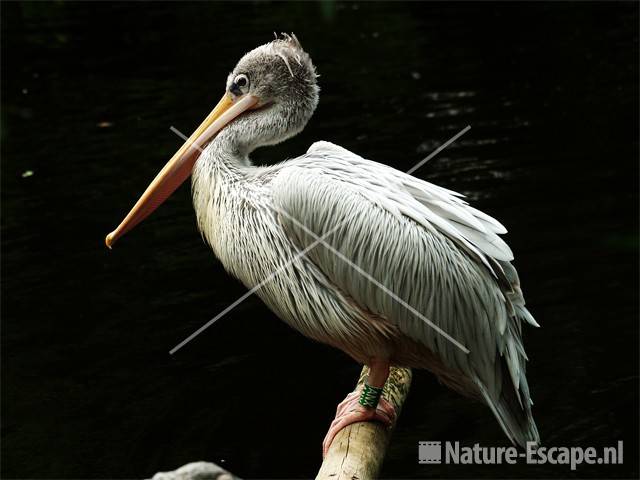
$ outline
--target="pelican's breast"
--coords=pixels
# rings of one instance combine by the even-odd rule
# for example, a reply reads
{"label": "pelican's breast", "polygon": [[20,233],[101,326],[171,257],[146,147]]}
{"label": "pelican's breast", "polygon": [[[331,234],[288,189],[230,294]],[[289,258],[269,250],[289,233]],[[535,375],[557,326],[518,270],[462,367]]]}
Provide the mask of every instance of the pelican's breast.
{"label": "pelican's breast", "polygon": [[275,259],[270,259],[266,254],[271,250],[259,248],[267,242],[271,243],[275,241],[274,221],[263,199],[266,193],[261,186],[249,183],[238,171],[229,170],[218,162],[198,161],[195,166],[192,179],[193,202],[199,230],[216,255],[228,271],[238,278],[250,288],[256,285],[264,273],[273,268]]}
{"label": "pelican's breast", "polygon": [[386,323],[363,311],[331,282],[293,243],[286,233],[270,204],[269,184],[236,179],[232,181],[227,173],[203,163],[197,163],[193,175],[193,198],[199,229],[227,271],[238,279],[249,289],[260,286],[256,293],[281,319],[306,336],[341,349],[362,362],[373,355],[388,354],[389,340],[393,333]]}

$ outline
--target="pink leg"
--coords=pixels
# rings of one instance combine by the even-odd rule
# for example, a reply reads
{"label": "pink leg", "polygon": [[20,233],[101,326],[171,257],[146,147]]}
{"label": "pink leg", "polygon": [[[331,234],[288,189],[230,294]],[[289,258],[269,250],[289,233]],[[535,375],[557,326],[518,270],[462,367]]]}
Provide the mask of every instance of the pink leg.
{"label": "pink leg", "polygon": [[[327,433],[323,442],[323,457],[326,455],[333,440],[338,432],[348,425],[359,422],[374,421],[378,421],[389,427],[395,420],[396,414],[393,406],[383,398],[380,399],[377,408],[368,408],[359,404],[359,400],[361,392],[361,387],[355,391],[350,393],[338,406],[336,412],[336,416],[332,423]],[[382,388],[387,380],[389,373],[389,364],[385,359],[384,361],[373,359],[370,364],[370,372],[367,380],[367,384],[374,387]]]}

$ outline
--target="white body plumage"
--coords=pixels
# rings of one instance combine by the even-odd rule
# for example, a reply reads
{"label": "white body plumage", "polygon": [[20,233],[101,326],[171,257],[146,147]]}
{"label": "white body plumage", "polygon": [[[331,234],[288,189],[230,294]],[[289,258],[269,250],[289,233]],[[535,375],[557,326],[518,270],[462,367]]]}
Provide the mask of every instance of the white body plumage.
{"label": "white body plumage", "polygon": [[[363,158],[328,142],[316,142],[304,156],[270,167],[253,167],[245,160],[225,156],[224,137],[218,138],[204,151],[193,172],[193,197],[199,228],[227,270],[251,289],[277,270],[275,277],[256,292],[277,315],[306,336],[341,349],[363,364],[374,357],[389,359],[392,364],[430,369],[447,385],[464,394],[484,400],[492,408],[508,436],[515,442],[538,441],[537,430],[531,417],[529,392],[525,374],[526,357],[521,340],[521,320],[537,325],[526,309],[509,248],[496,234],[507,232],[499,222],[466,204],[458,194]],[[284,268],[280,268],[340,224],[344,225],[324,238],[326,242],[468,348],[466,354],[324,246],[318,244]]]}

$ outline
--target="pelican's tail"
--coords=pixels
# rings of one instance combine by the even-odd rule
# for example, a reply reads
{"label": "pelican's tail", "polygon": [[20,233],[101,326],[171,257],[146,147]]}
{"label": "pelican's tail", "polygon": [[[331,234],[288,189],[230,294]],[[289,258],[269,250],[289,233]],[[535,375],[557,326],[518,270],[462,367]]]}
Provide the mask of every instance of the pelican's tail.
{"label": "pelican's tail", "polygon": [[[533,442],[537,445],[541,441],[538,430],[532,415],[531,407],[533,403],[530,397],[528,384],[523,372],[519,380],[519,387],[515,389],[509,373],[502,375],[501,387],[497,400],[480,381],[476,381],[481,395],[494,414],[503,430],[511,442],[524,448],[528,442]],[[507,363],[503,357],[501,360],[503,372],[507,371]]]}

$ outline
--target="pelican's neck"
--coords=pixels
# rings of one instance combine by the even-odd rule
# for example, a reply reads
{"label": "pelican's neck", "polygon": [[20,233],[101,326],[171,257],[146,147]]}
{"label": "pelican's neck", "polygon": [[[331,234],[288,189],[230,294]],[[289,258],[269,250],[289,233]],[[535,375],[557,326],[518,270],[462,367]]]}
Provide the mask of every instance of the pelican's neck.
{"label": "pelican's neck", "polygon": [[212,191],[220,189],[237,187],[253,178],[252,172],[255,168],[250,160],[250,155],[256,148],[276,144],[300,132],[304,127],[317,103],[317,99],[310,105],[303,105],[288,103],[275,103],[266,108],[245,112],[223,128],[205,149],[196,163],[193,176],[194,197],[205,190]]}
{"label": "pelican's neck", "polygon": [[204,238],[220,258],[225,257],[228,233],[237,229],[236,222],[244,222],[244,216],[237,214],[253,200],[251,184],[252,173],[255,168],[248,157],[252,150],[236,140],[239,136],[225,129],[206,147],[196,162],[192,174],[192,196],[198,227]]}
{"label": "pelican's neck", "polygon": [[250,173],[254,168],[249,158],[249,153],[254,149],[249,147],[243,142],[239,141],[242,137],[236,128],[232,128],[233,124],[222,130],[204,150],[196,161],[192,174],[192,189],[193,201],[200,229],[211,243],[215,230],[219,224],[220,217],[227,210],[229,206],[243,189],[250,177]]}
{"label": "pelican's neck", "polygon": [[255,149],[240,140],[242,138],[235,129],[228,127],[219,133],[205,150],[205,161],[212,162],[214,167],[229,171],[229,173],[241,173],[242,170],[253,167],[248,155]]}

